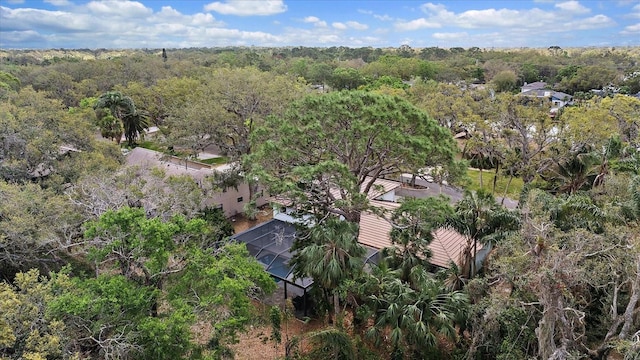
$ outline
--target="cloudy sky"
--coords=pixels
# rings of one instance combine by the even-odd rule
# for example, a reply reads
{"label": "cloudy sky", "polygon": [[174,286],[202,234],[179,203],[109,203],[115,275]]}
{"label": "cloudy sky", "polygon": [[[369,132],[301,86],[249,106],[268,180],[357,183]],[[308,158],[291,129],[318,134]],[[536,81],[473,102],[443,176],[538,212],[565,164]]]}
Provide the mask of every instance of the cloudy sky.
{"label": "cloudy sky", "polygon": [[185,0],[180,1],[150,0],[137,1],[121,0],[88,1],[72,0],[0,0],[0,48],[91,48],[166,48],[240,46],[299,46],[398,47],[404,44],[417,48],[432,46],[498,48],[512,47],[633,46],[640,45],[640,0],[613,0],[591,1],[562,0],[508,1],[425,1],[361,0],[225,0],[213,1]]}

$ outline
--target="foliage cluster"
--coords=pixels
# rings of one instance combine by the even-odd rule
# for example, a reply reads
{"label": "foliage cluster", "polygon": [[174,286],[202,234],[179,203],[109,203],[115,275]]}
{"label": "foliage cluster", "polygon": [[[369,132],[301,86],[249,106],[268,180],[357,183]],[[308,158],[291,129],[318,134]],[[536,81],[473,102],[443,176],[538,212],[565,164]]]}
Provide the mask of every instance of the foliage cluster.
{"label": "foliage cluster", "polygon": [[[262,49],[250,48],[188,49],[146,50],[113,56],[103,49],[70,51],[45,60],[27,51],[2,51],[0,58],[0,284],[0,356],[19,359],[60,358],[229,358],[227,346],[253,319],[251,299],[274,290],[275,284],[243,247],[226,241],[233,229],[220,212],[206,206],[207,193],[249,181],[254,201],[259,181],[273,195],[286,195],[300,211],[312,214],[313,228],[300,232],[295,260],[297,275],[313,277],[333,326],[309,336],[310,350],[294,352],[296,340],[276,331],[282,315],[273,310],[274,342],[284,341],[288,357],[363,359],[370,358],[565,359],[616,356],[632,359],[640,352],[640,219],[640,100],[628,95],[638,92],[638,49],[528,49],[512,50],[413,48],[394,49],[352,48],[347,47]],[[132,147],[152,124],[160,129],[153,147],[191,156],[214,146],[233,164],[233,172],[204,183],[182,176],[167,176],[162,169],[122,168],[123,157],[117,144],[123,136]],[[409,173],[440,184],[463,185],[468,160],[479,171],[477,186],[454,205],[441,198],[406,200],[391,211],[374,210],[368,194],[378,191],[374,180]],[[383,251],[377,264],[362,264],[363,247],[357,242],[361,213],[374,212],[391,223],[391,246]],[[469,237],[462,261],[436,274],[429,260],[433,230],[448,226]],[[574,96],[574,104],[550,115],[550,102],[516,95],[519,86],[545,80],[551,88]],[[521,198],[517,211],[508,211],[494,201],[493,194]],[[482,269],[476,268],[475,244],[495,248]],[[192,326],[203,321],[211,325],[211,337],[196,340]]]}

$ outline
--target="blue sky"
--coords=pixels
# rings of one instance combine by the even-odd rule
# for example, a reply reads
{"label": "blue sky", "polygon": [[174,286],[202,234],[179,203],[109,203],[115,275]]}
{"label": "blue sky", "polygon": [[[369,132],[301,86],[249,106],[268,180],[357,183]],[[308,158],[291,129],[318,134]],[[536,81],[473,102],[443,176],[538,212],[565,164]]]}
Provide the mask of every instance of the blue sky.
{"label": "blue sky", "polygon": [[405,44],[415,48],[430,47],[478,47],[482,48],[547,47],[554,45],[563,47],[602,46],[640,46],[640,0],[579,1],[575,0],[494,1],[401,1],[383,0],[363,1],[319,0],[228,0],[210,1],[188,0],[178,1],[150,0],[137,1],[121,0],[87,1],[71,0],[0,0],[0,48],[32,49],[37,48],[167,48],[241,46],[299,46],[398,47]]}

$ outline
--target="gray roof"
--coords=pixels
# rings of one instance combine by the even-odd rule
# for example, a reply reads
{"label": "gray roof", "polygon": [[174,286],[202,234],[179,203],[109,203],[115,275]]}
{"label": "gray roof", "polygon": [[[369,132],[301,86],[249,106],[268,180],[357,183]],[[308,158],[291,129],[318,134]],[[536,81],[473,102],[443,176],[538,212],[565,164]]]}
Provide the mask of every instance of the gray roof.
{"label": "gray roof", "polygon": [[525,96],[534,96],[540,98],[545,97],[549,97],[555,99],[566,101],[570,101],[573,97],[571,95],[561,92],[545,89],[535,89],[522,92],[520,95]]}
{"label": "gray roof", "polygon": [[215,171],[213,167],[207,164],[192,161],[173,156],[167,155],[153,150],[137,147],[129,152],[126,156],[126,163],[130,166],[139,166],[143,168],[151,168],[155,167],[164,169],[165,173],[170,176],[185,175],[192,176],[194,179],[201,180]]}
{"label": "gray roof", "polygon": [[530,84],[525,83],[521,88],[523,92],[525,91],[532,90],[543,89],[548,86],[546,82],[538,81],[539,82],[528,83]]}

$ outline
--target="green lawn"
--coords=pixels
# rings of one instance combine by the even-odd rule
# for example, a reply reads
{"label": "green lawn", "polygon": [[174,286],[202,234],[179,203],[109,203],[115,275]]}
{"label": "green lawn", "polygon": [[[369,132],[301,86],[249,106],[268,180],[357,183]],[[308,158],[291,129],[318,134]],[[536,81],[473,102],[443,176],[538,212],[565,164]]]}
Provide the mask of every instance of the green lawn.
{"label": "green lawn", "polygon": [[[169,152],[166,147],[163,147],[152,141],[147,140],[145,141],[141,141],[138,146],[148,149],[168,154]],[[228,163],[229,159],[226,157],[217,157],[219,158],[203,159],[193,159],[195,161],[211,165],[220,165]],[[184,151],[173,151],[172,155],[182,158],[189,157],[191,156],[191,153]]]}
{"label": "green lawn", "polygon": [[[514,177],[509,186],[507,197],[516,200],[518,200],[523,187],[523,182],[521,178]],[[470,181],[466,188],[475,191],[480,189],[480,170],[468,169],[467,174]],[[492,190],[495,171],[491,170],[483,170],[482,174],[483,188],[491,193]],[[508,177],[498,173],[498,178],[496,184],[495,196],[503,196],[507,184],[509,179]]]}
{"label": "green lawn", "polygon": [[142,141],[137,145],[143,148],[160,152],[166,152],[166,147],[162,147],[156,143],[148,140],[144,140],[146,141]]}
{"label": "green lawn", "polygon": [[211,165],[220,165],[228,163],[228,158],[224,157],[216,157],[218,158],[214,158],[198,160],[198,162],[205,163]]}

